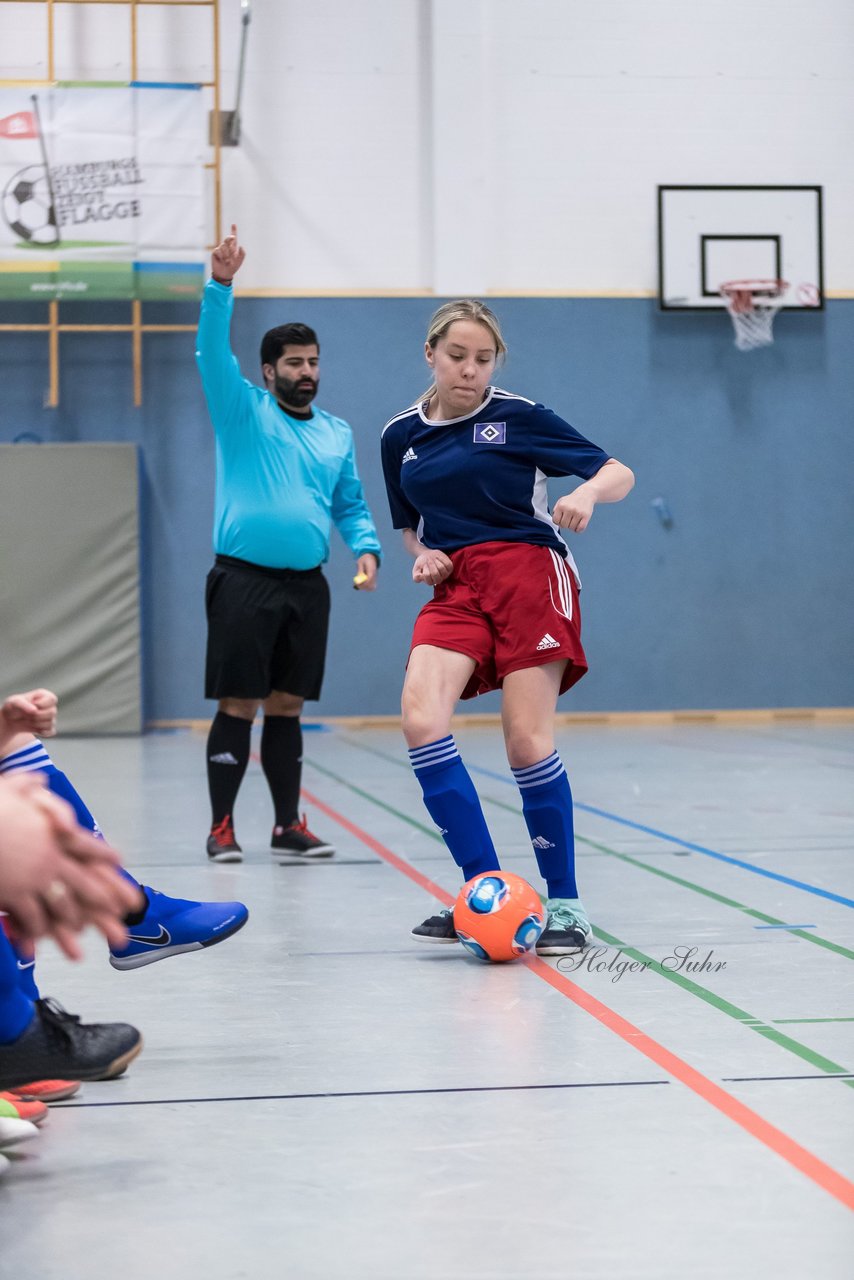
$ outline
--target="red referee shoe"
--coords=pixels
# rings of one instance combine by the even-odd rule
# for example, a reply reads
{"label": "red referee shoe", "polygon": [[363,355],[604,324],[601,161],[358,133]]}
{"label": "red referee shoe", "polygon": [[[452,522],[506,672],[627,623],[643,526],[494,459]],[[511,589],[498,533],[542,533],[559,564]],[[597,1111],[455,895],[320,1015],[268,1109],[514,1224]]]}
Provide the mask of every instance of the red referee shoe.
{"label": "red referee shoe", "polygon": [[230,815],[227,815],[221,822],[212,826],[207,842],[207,853],[209,860],[213,862],[230,863],[242,862],[242,850],[236,840],[235,834]]}
{"label": "red referee shoe", "polygon": [[274,826],[271,838],[271,849],[276,854],[284,854],[306,859],[326,858],[332,856],[335,851],[332,845],[318,837],[308,829],[305,814],[302,819],[286,827]]}

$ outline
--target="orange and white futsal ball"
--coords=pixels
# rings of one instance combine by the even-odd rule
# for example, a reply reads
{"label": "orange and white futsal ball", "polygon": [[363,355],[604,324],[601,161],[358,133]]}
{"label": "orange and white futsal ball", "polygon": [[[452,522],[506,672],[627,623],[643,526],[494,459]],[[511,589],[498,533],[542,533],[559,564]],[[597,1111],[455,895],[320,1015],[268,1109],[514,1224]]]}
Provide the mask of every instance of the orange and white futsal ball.
{"label": "orange and white futsal ball", "polygon": [[474,877],[463,886],[453,909],[454,924],[461,942],[473,955],[485,961],[500,962],[511,960],[532,951],[545,927],[546,913],[539,896],[531,885],[520,876],[502,871],[490,871]]}

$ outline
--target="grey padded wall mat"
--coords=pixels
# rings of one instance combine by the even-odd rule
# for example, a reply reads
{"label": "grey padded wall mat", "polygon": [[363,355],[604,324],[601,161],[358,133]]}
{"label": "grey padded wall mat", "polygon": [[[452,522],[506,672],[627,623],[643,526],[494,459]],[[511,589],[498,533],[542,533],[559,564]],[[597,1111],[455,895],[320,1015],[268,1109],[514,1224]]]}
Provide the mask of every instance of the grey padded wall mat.
{"label": "grey padded wall mat", "polygon": [[60,697],[60,732],[65,733],[135,733],[141,731],[141,669],[140,646],[138,457],[136,446],[125,444],[0,444],[0,695],[41,686],[53,689]]}

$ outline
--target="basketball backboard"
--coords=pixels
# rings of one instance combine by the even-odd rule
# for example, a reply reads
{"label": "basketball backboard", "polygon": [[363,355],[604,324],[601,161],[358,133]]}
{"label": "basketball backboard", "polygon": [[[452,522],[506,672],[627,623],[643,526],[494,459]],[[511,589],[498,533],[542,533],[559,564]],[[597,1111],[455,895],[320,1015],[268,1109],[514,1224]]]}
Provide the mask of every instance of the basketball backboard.
{"label": "basketball backboard", "polygon": [[659,303],[662,310],[720,309],[727,306],[719,286],[734,279],[783,280],[789,283],[782,306],[787,309],[812,310],[824,306],[822,236],[822,187],[816,186],[658,186]]}

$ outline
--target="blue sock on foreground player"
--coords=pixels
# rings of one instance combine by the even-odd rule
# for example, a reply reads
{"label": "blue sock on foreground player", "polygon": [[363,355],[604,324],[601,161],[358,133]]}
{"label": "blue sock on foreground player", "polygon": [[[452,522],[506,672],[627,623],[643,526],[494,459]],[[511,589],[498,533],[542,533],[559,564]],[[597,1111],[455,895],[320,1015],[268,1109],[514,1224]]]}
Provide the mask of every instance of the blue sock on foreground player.
{"label": "blue sock on foreground player", "polygon": [[[248,909],[240,902],[201,902],[173,898],[146,886],[139,886],[145,897],[145,905],[140,911],[126,919],[129,935],[129,943],[122,949],[110,949],[110,964],[120,970],[140,967],[169,956],[208,947],[224,940],[243,926],[248,918]],[[39,771],[45,775],[48,788],[72,806],[81,826],[99,836],[101,832],[94,818],[65,774],[58,770],[40,740],[34,738],[31,743],[0,759],[0,775],[18,771]],[[38,999],[33,966],[19,970],[31,998]],[[137,881],[122,869],[122,874],[136,886]],[[28,958],[22,957],[22,966]]]}
{"label": "blue sock on foreground player", "polygon": [[8,1044],[18,1039],[28,1027],[34,1015],[34,1002],[24,991],[19,978],[19,971],[15,953],[0,926],[0,1046]]}
{"label": "blue sock on foreground player", "polygon": [[[422,790],[425,805],[455,861],[461,869],[464,883],[481,872],[499,869],[499,862],[475,788],[458,752],[453,736],[449,734],[434,742],[409,750],[409,759]],[[415,927],[411,933],[420,940],[441,943],[454,943],[458,941],[451,910],[445,909]]]}
{"label": "blue sock on foreground player", "polygon": [[423,792],[425,806],[436,824],[457,865],[461,868],[464,882],[483,872],[499,869],[499,861],[485,821],[478,795],[459,754],[452,734],[434,742],[409,751],[409,758]]}
{"label": "blue sock on foreground player", "polygon": [[[512,770],[521,794],[524,818],[530,833],[539,869],[548,887],[548,924],[536,947],[540,954],[560,954],[584,947],[591,936],[589,920],[578,896],[574,865],[574,834],[572,798],[566,771],[556,750],[544,760],[525,768]],[[479,874],[499,869],[499,862],[474,785],[462,761],[452,734],[408,752],[410,761],[423,791],[424,803],[462,873],[464,882]],[[455,942],[457,938],[451,911],[445,910],[416,926],[412,934],[424,941]]]}

